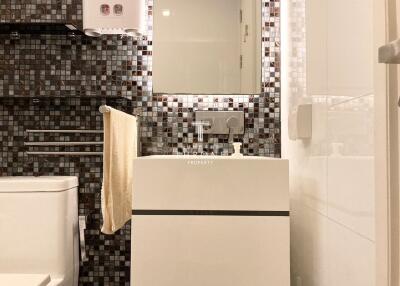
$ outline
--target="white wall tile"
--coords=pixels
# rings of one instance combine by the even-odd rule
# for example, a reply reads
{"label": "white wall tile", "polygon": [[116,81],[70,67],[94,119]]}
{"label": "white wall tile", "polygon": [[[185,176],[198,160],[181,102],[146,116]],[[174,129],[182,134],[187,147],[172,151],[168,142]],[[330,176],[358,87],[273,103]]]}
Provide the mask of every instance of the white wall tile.
{"label": "white wall tile", "polygon": [[292,286],[370,286],[374,285],[374,225],[375,221],[374,204],[374,165],[373,124],[374,112],[373,59],[373,25],[372,0],[290,0],[282,19],[290,22],[288,40],[282,44],[289,49],[287,62],[288,81],[283,83],[283,109],[289,113],[297,108],[298,104],[313,103],[313,137],[309,140],[284,142],[290,162],[291,186]]}
{"label": "white wall tile", "polygon": [[328,274],[329,286],[345,285],[348,286],[375,286],[374,266],[375,268],[374,258],[375,244],[367,239],[364,238],[343,226],[331,221],[327,225],[327,245],[329,261],[328,265]]}

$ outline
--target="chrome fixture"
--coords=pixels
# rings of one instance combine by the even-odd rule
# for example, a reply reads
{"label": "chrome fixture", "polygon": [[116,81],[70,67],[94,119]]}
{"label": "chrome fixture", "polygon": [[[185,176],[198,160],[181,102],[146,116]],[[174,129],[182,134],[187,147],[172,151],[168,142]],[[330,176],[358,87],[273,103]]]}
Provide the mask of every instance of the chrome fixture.
{"label": "chrome fixture", "polygon": [[[33,155],[38,156],[99,156],[103,155],[103,152],[87,151],[73,152],[75,151],[28,151],[24,153],[29,156]],[[29,147],[40,146],[55,146],[53,147],[60,146],[92,146],[103,145],[103,142],[88,141],[78,142],[72,142],[67,141],[63,142],[24,142],[24,145]],[[27,133],[60,133],[73,134],[71,133],[78,134],[82,133],[91,134],[103,134],[103,130],[85,130],[81,129],[71,130],[59,130],[55,129],[47,130],[30,130],[26,130]]]}
{"label": "chrome fixture", "polygon": [[77,38],[75,37],[77,36],[75,31],[68,31],[67,33],[67,37],[71,39]]}
{"label": "chrome fixture", "polygon": [[87,141],[89,142],[71,142],[65,141],[67,142],[24,142],[24,145],[27,146],[78,146],[97,145],[103,145],[103,142]]}
{"label": "chrome fixture", "polygon": [[204,132],[204,130],[211,127],[212,126],[212,122],[210,121],[200,121],[198,122],[194,122],[193,124],[196,128],[196,132],[198,136],[198,142],[203,142],[204,136],[203,138]]}
{"label": "chrome fixture", "polygon": [[[104,104],[99,107],[99,112],[103,113],[107,113],[111,111],[111,107]],[[136,108],[133,113],[132,115],[137,117],[141,117],[142,115],[142,109],[140,108]]]}
{"label": "chrome fixture", "polygon": [[[104,152],[92,151],[31,151],[27,151],[25,155],[60,156],[102,156]],[[104,145],[104,142],[89,141],[75,142],[67,141],[62,142],[24,142],[24,145],[29,147],[38,146],[79,146],[95,146]],[[28,133],[54,133],[77,134],[103,134],[103,130],[96,130],[74,129],[49,129],[37,130],[29,129],[25,131]],[[135,116],[137,117],[138,131],[138,157],[142,156],[141,155],[140,132],[140,117],[141,109],[137,109],[135,112]],[[106,105],[102,105],[98,110],[102,113],[110,112],[111,109],[112,108]]]}
{"label": "chrome fixture", "polygon": [[230,117],[226,120],[226,124],[229,130],[229,137],[228,141],[229,143],[233,143],[233,141],[234,131],[239,127],[240,123],[238,118],[233,116],[231,117]]}
{"label": "chrome fixture", "polygon": [[88,151],[80,152],[58,152],[60,151],[49,152],[45,151],[41,152],[32,151],[28,151],[27,150],[26,155],[42,155],[49,156],[53,155],[72,156],[94,156],[103,155],[103,152],[92,152]]}
{"label": "chrome fixture", "polygon": [[79,231],[80,243],[80,247],[81,261],[83,262],[87,262],[88,260],[88,258],[86,252],[85,234],[86,224],[86,216],[82,215],[80,216],[79,217]]}
{"label": "chrome fixture", "polygon": [[[142,153],[141,142],[141,125],[142,109],[140,108],[135,109],[135,110],[132,115],[136,117],[137,131],[137,156],[140,157]],[[102,104],[99,108],[100,113],[107,113],[111,111],[111,107],[104,104],[103,106]]]}
{"label": "chrome fixture", "polygon": [[244,111],[196,111],[195,116],[196,122],[207,122],[211,124],[202,130],[204,134],[223,134],[229,135],[229,143],[233,142],[233,136],[235,135],[244,134]]}
{"label": "chrome fixture", "polygon": [[109,106],[105,105],[101,105],[99,108],[99,112],[102,113],[107,113],[111,111],[111,108]]}
{"label": "chrome fixture", "polygon": [[103,130],[86,130],[82,129],[68,130],[61,130],[55,129],[49,130],[45,129],[41,130],[31,130],[29,129],[25,131],[28,133],[94,133],[103,134]]}

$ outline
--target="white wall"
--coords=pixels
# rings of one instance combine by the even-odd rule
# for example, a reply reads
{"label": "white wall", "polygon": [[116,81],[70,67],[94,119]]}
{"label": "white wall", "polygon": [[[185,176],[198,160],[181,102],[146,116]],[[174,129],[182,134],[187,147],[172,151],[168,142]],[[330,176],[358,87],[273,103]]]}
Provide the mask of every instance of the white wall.
{"label": "white wall", "polygon": [[[375,285],[375,228],[374,165],[374,54],[373,23],[373,0],[283,0],[283,92],[282,99],[283,157],[290,158],[291,192],[291,209],[292,285],[297,286],[370,286]],[[311,140],[291,141],[286,137],[287,119],[288,115],[295,110],[297,104],[313,103],[313,135]]]}

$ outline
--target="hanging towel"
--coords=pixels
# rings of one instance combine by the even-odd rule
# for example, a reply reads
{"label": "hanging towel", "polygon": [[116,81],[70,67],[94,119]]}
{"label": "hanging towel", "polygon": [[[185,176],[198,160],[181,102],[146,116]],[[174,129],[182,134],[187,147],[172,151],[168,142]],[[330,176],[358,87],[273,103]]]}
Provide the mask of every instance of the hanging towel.
{"label": "hanging towel", "polygon": [[137,155],[137,130],[136,117],[120,111],[110,108],[110,111],[103,114],[104,118],[104,143],[103,166],[103,183],[101,193],[101,200],[103,221],[103,225],[101,231],[106,234],[113,234],[118,230],[131,218],[132,212],[133,162]]}

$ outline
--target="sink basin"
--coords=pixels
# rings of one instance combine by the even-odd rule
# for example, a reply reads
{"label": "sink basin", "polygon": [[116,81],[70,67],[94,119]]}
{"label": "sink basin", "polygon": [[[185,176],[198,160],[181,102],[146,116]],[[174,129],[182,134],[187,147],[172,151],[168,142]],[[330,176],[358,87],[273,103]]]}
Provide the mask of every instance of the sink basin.
{"label": "sink basin", "polygon": [[288,161],[276,158],[260,157],[203,156],[181,155],[155,155],[146,157],[140,157],[135,160],[134,175],[136,179],[134,183],[133,204],[133,209],[149,209],[164,210],[168,209],[181,210],[248,210],[289,211]]}
{"label": "sink basin", "polygon": [[256,286],[275,285],[290,286],[290,232],[288,174],[288,161],[261,157],[183,156],[156,156],[142,157],[135,160],[134,169],[134,180],[131,247],[132,253],[131,284],[145,286],[161,285],[168,286],[182,285],[201,286],[205,285]]}

